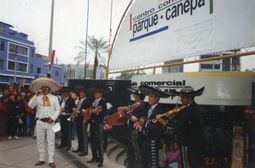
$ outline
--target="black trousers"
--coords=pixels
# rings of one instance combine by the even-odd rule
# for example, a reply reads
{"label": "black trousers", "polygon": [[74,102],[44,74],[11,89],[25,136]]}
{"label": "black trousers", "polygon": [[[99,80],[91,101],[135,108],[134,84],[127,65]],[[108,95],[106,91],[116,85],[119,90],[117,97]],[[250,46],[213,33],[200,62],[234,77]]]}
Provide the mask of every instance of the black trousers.
{"label": "black trousers", "polygon": [[145,162],[146,160],[145,167],[148,168],[157,168],[159,167],[158,163],[159,161],[159,157],[158,155],[160,147],[160,139],[150,139],[150,137],[146,137],[145,146],[145,151],[146,157]]}
{"label": "black trousers", "polygon": [[60,119],[61,131],[62,136],[61,137],[61,142],[60,146],[63,147],[71,147],[71,121],[66,120],[71,116],[69,115],[60,115]]}
{"label": "black trousers", "polygon": [[141,149],[140,143],[139,140],[140,142],[139,136],[139,132],[135,130],[132,130],[132,135],[131,133],[132,140],[132,144],[134,151],[134,156],[135,168],[142,168],[142,164]]}
{"label": "black trousers", "polygon": [[193,148],[185,146],[182,146],[181,149],[181,156],[183,168],[203,168],[204,166],[202,160],[202,150],[199,148],[194,148],[193,146]]}
{"label": "black trousers", "polygon": [[83,117],[84,116],[78,116],[77,119],[77,130],[78,144],[78,148],[77,150],[82,153],[86,152],[85,151],[85,145],[84,132]]}
{"label": "black trousers", "polygon": [[18,117],[12,116],[8,118],[7,126],[8,130],[8,135],[11,136],[15,136],[17,134],[18,122]]}
{"label": "black trousers", "polygon": [[99,162],[103,162],[104,157],[103,146],[103,124],[99,123],[91,123],[90,128],[91,143],[92,153],[92,160],[98,160]]}

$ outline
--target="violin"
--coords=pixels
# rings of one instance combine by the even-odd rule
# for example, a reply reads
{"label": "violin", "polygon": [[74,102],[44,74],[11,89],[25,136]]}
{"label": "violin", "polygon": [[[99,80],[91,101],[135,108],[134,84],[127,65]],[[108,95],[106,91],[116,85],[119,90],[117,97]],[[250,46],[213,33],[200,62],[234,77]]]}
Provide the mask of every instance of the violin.
{"label": "violin", "polygon": [[165,126],[166,124],[166,123],[163,119],[162,117],[172,118],[174,117],[180,112],[186,108],[190,106],[188,105],[183,105],[179,107],[177,107],[163,114],[161,114],[157,115],[155,119],[152,120],[153,123],[159,122],[160,124]]}

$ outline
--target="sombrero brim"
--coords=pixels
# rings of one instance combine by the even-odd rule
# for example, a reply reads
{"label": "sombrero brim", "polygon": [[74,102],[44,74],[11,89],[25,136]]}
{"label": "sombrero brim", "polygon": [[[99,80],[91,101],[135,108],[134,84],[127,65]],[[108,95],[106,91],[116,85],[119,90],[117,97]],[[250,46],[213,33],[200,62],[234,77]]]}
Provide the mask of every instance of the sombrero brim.
{"label": "sombrero brim", "polygon": [[133,88],[127,88],[127,91],[131,94],[133,94],[140,95],[144,93],[140,93],[142,92],[138,90]]}
{"label": "sombrero brim", "polygon": [[177,91],[174,89],[170,89],[168,92],[169,95],[172,96],[201,96],[203,93],[205,87],[203,87],[199,89],[192,92],[187,92]]}
{"label": "sombrero brim", "polygon": [[35,92],[41,89],[41,87],[45,86],[49,87],[51,92],[53,92],[58,91],[61,87],[61,85],[56,81],[50,78],[42,77],[43,78],[38,78],[32,81],[30,85],[30,90],[33,92]]}
{"label": "sombrero brim", "polygon": [[89,87],[88,92],[92,93],[99,92],[105,93],[109,91],[107,88],[102,88],[92,87],[94,88],[90,88]]}
{"label": "sombrero brim", "polygon": [[165,98],[169,97],[169,95],[167,93],[163,92],[160,90],[156,88],[148,86],[149,85],[142,85],[138,87],[140,88],[139,89],[143,94],[147,95],[152,94],[156,96],[156,97]]}
{"label": "sombrero brim", "polygon": [[70,87],[63,87],[59,90],[61,94],[62,93],[67,93],[72,91],[74,90]]}

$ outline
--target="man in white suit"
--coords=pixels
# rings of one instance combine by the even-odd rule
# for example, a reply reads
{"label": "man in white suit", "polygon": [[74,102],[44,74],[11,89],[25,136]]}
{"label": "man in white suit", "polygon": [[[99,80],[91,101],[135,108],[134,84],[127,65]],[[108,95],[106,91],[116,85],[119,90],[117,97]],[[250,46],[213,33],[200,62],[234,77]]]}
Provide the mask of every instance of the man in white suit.
{"label": "man in white suit", "polygon": [[55,81],[51,79],[47,78],[39,78],[37,79],[31,83],[30,89],[36,93],[31,99],[29,102],[29,106],[32,108],[36,108],[36,126],[37,146],[39,154],[39,161],[35,163],[35,167],[40,165],[45,164],[45,132],[48,145],[48,157],[49,165],[51,168],[55,168],[56,166],[54,162],[55,142],[55,133],[52,128],[54,124],[60,113],[60,105],[57,97],[49,93],[52,91],[56,91],[58,88],[59,84]]}

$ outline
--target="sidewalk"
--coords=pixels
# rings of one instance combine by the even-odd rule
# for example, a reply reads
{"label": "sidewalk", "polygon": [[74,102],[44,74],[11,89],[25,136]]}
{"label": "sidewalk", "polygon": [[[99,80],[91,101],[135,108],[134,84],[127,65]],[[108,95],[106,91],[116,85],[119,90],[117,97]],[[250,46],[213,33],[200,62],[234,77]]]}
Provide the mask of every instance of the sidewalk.
{"label": "sidewalk", "polygon": [[[68,158],[79,168],[98,168],[97,163],[86,163],[86,161],[91,160],[92,156],[92,154],[90,149],[89,147],[89,151],[88,155],[84,156],[78,156],[78,154],[77,153],[73,153],[72,150],[72,149],[75,149],[77,149],[78,145],[78,143],[77,139],[73,140],[72,141],[72,148],[70,151],[66,151],[62,149],[58,149],[59,152],[67,158]],[[120,165],[115,162],[114,162],[108,158],[108,154],[106,153],[104,153],[104,157],[103,168],[125,168],[124,166]],[[60,139],[57,138],[56,141],[57,144],[60,144]]]}
{"label": "sidewalk", "polygon": [[[7,137],[0,137],[0,168],[49,168],[48,164],[46,159],[46,164],[39,166],[34,166],[34,162],[38,161],[38,154],[36,144],[36,140],[31,137],[20,137],[17,141],[16,139],[8,140],[7,141]],[[85,162],[92,158],[90,150],[88,155],[80,157],[77,153],[73,153],[70,151],[55,149],[55,163],[58,168],[97,168],[97,163],[89,164]],[[110,161],[106,153],[104,156],[104,164],[103,168],[123,168],[125,167]],[[73,140],[72,145],[73,149],[77,149],[77,140]],[[56,142],[59,143],[59,139],[57,137]]]}
{"label": "sidewalk", "polygon": [[[36,146],[36,140],[31,137],[22,137],[17,140],[15,139],[11,140],[7,140],[7,137],[0,137],[0,168],[49,168],[48,164],[46,159],[46,164],[45,164],[41,166],[34,166],[34,162],[38,161],[38,154]],[[62,168],[76,168],[76,167],[71,161],[66,158],[57,150],[56,149],[55,156],[55,162],[57,167]]]}

